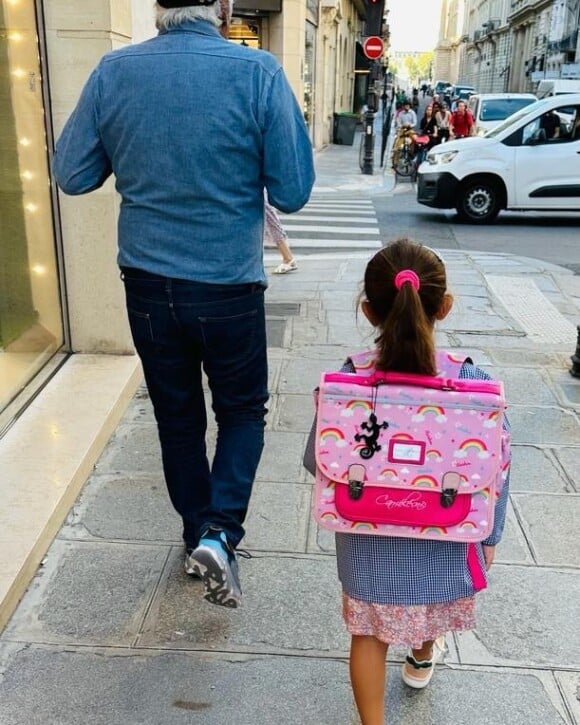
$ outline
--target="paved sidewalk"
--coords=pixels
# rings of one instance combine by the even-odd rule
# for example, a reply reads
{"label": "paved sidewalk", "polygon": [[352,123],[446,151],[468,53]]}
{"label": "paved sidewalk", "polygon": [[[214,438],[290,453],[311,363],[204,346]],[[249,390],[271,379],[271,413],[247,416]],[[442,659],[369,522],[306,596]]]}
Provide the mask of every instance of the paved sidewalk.
{"label": "paved sidewalk", "polygon": [[[239,611],[221,610],[201,600],[201,585],[183,575],[179,523],[168,502],[162,478],[156,431],[146,389],[140,388],[0,641],[0,724],[5,725],[184,725],[351,725],[357,722],[348,684],[347,639],[341,623],[332,536],[316,528],[310,516],[311,477],[301,468],[301,457],[313,414],[311,391],[323,370],[339,366],[347,353],[371,342],[371,330],[354,316],[354,305],[367,254],[342,254],[305,257],[296,273],[272,278],[268,296],[271,399],[265,452],[259,469],[244,544],[254,556],[240,564],[245,603]],[[389,668],[388,699],[389,724],[504,725],[569,725],[580,722],[579,699],[580,543],[580,384],[567,373],[580,317],[580,278],[550,264],[506,255],[444,250],[457,307],[438,333],[440,345],[466,351],[506,382],[514,440],[511,504],[507,527],[488,591],[480,596],[478,631],[450,638],[450,652],[427,692],[411,692],[400,682],[397,664]],[[318,155],[318,164],[338,168],[349,157],[342,147],[334,147]],[[388,659],[399,664],[405,652],[393,649]]]}

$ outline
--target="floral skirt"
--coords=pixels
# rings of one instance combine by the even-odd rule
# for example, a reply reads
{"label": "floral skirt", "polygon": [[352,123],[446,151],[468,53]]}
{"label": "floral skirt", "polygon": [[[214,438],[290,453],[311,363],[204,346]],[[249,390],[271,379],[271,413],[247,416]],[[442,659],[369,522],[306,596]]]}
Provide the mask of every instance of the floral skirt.
{"label": "floral skirt", "polygon": [[409,647],[419,649],[425,641],[433,640],[449,631],[461,631],[475,628],[475,596],[463,598],[454,601],[424,605],[401,605],[377,604],[354,599],[343,592],[343,615],[348,632],[352,635],[371,635],[388,644]]}

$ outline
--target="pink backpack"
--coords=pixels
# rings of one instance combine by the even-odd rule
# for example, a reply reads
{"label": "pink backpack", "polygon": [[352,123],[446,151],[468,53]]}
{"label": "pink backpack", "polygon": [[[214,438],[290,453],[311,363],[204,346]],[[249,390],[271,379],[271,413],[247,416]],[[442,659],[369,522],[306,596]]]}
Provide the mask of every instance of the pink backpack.
{"label": "pink backpack", "polygon": [[316,476],[314,499],[314,516],[321,526],[332,531],[466,542],[483,541],[493,529],[494,506],[509,465],[509,436],[502,426],[505,407],[503,384],[497,381],[459,379],[459,372],[465,360],[446,352],[438,353],[439,374],[435,377],[375,371],[374,350],[351,356],[356,373],[323,373],[319,394],[315,444]]}

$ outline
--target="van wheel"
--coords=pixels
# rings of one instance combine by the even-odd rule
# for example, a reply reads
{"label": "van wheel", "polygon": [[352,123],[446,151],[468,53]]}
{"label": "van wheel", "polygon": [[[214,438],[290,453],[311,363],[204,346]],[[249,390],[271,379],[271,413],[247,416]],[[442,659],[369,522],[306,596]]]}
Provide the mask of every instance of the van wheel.
{"label": "van wheel", "polygon": [[480,180],[468,183],[462,191],[456,207],[459,217],[464,221],[479,224],[484,224],[492,222],[497,216],[501,208],[500,199],[500,195],[497,186],[493,182],[485,180]]}

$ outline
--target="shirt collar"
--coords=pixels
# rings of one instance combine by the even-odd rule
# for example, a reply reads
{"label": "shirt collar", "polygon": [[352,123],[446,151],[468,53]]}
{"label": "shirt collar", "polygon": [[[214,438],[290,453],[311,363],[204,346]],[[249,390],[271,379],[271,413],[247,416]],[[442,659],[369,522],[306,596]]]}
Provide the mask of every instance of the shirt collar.
{"label": "shirt collar", "polygon": [[178,26],[173,26],[166,30],[159,31],[159,35],[168,33],[181,32],[191,32],[203,35],[212,36],[221,36],[218,28],[212,23],[206,20],[198,20],[194,21],[186,21]]}

